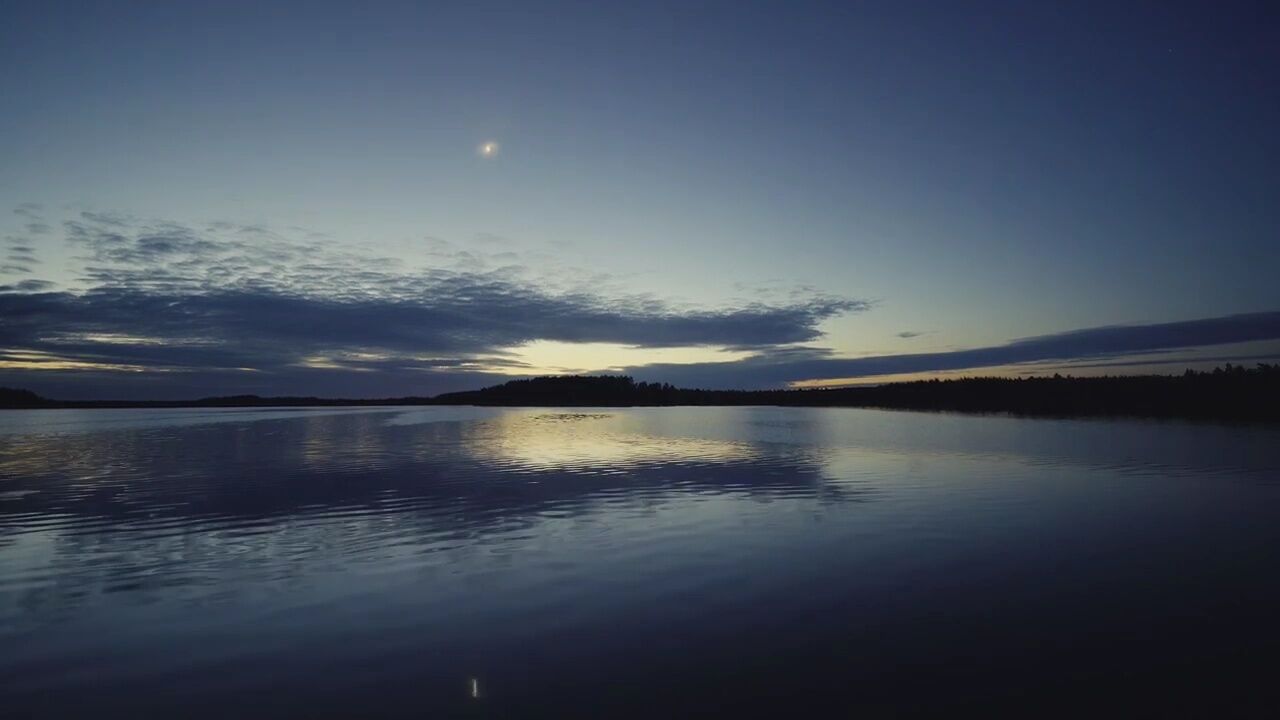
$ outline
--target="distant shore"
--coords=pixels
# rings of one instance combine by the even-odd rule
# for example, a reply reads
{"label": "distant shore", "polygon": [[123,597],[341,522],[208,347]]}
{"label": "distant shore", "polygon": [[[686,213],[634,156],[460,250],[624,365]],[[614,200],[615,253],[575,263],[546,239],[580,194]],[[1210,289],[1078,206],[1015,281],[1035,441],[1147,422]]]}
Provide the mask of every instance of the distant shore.
{"label": "distant shore", "polygon": [[[294,396],[265,397],[254,395],[223,396],[186,400],[62,400],[45,398],[25,391],[17,391],[7,388],[0,388],[0,409],[109,409],[224,408],[345,406],[356,407],[398,405],[413,406],[439,404],[431,398],[411,397],[379,399],[355,399]],[[15,397],[14,392],[21,393],[22,397]]]}
{"label": "distant shore", "polygon": [[756,390],[712,390],[677,388],[668,384],[639,382],[625,376],[555,376],[512,381],[483,389],[424,397],[345,399],[315,397],[238,395],[185,400],[142,401],[124,400],[67,401],[45,398],[29,391],[0,388],[0,409],[340,407],[462,405],[528,407],[627,407],[764,405],[798,407],[853,407],[1065,417],[1080,416],[1124,416],[1280,422],[1280,365],[1259,364],[1254,369],[1228,365],[1210,372],[1188,371],[1181,375],[1112,376],[1098,377],[973,378],[820,389]]}

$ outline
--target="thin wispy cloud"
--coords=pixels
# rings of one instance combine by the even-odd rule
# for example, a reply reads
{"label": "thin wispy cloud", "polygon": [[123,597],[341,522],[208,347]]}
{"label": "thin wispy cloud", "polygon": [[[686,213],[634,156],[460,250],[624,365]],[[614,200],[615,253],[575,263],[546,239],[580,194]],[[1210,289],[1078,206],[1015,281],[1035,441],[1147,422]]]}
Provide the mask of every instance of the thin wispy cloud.
{"label": "thin wispy cloud", "polygon": [[1031,337],[1000,345],[952,351],[849,358],[832,357],[832,351],[821,349],[781,353],[765,352],[735,362],[676,365],[652,365],[628,369],[655,380],[707,387],[774,387],[804,380],[857,378],[986,368],[1025,363],[1087,359],[1119,358],[1138,354],[1249,342],[1280,340],[1280,312],[1264,312],[1168,323],[1106,326]]}

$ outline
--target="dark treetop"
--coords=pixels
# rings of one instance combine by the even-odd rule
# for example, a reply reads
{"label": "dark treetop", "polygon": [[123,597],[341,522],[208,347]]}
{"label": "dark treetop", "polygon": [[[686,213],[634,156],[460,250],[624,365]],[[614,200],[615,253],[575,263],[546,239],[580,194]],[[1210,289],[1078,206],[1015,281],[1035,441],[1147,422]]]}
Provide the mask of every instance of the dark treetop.
{"label": "dark treetop", "polygon": [[560,376],[515,380],[479,390],[442,394],[432,398],[412,397],[355,400],[308,397],[262,397],[251,395],[206,398],[192,401],[61,401],[47,399],[25,390],[0,388],[0,408],[110,407],[233,407],[344,405],[613,406],[740,405],[837,406],[1008,413],[1034,415],[1116,415],[1274,421],[1280,420],[1280,365],[1260,364],[1250,369],[1229,364],[1210,372],[1187,371],[1181,375],[1115,376],[1099,377],[971,378],[941,381],[935,380],[842,388],[741,391],[686,389],[663,383],[638,382],[628,376]]}

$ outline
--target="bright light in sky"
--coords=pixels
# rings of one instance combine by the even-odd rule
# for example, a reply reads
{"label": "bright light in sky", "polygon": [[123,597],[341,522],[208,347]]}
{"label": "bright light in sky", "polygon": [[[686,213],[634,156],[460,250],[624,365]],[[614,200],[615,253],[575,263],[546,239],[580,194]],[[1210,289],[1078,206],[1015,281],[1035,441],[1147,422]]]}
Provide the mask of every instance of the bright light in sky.
{"label": "bright light in sky", "polygon": [[500,151],[500,146],[498,142],[491,140],[483,142],[479,145],[477,150],[479,155],[483,158],[487,159],[491,159],[497,156]]}
{"label": "bright light in sky", "polygon": [[495,367],[491,371],[500,374],[585,374],[604,371],[617,372],[627,368],[652,363],[674,363],[723,362],[744,359],[750,352],[730,350],[720,347],[672,347],[660,348],[629,346],[615,343],[536,340],[510,350],[516,359],[527,364],[507,367]]}

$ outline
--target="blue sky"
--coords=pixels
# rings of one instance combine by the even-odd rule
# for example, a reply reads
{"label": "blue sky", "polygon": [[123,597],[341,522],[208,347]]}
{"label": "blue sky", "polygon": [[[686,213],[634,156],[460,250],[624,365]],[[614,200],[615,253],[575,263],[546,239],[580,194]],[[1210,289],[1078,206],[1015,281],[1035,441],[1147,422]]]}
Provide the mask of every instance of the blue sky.
{"label": "blue sky", "polygon": [[[1229,358],[1277,356],[1280,135],[1280,23],[1270,3],[509,3],[4,3],[0,35],[0,225],[6,258],[0,264],[0,382],[63,397],[177,397],[204,393],[429,394],[528,373],[611,370],[699,385],[758,386],[949,373],[1176,371]],[[1145,342],[1098,345],[1076,331],[1120,325]],[[488,140],[501,146],[491,158],[476,151]]]}

